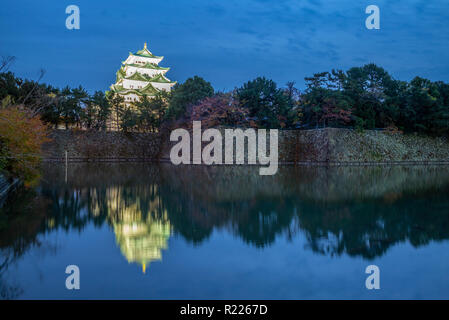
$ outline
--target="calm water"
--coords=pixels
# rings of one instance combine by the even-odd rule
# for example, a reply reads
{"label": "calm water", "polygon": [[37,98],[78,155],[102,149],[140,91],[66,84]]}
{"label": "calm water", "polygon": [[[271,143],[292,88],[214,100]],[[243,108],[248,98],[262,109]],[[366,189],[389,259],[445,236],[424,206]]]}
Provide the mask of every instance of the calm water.
{"label": "calm water", "polygon": [[[364,167],[331,168],[317,167],[284,167],[273,177],[260,177],[256,167],[176,167],[169,165],[129,164],[70,164],[66,175],[65,166],[52,164],[45,166],[41,182],[35,189],[24,190],[11,197],[0,212],[0,298],[38,299],[109,298],[173,299],[308,299],[449,298],[449,167]],[[65,288],[65,267],[71,264],[79,265],[81,273],[81,290],[71,292]],[[365,267],[371,264],[378,265],[381,271],[380,290],[366,290],[365,285]]]}

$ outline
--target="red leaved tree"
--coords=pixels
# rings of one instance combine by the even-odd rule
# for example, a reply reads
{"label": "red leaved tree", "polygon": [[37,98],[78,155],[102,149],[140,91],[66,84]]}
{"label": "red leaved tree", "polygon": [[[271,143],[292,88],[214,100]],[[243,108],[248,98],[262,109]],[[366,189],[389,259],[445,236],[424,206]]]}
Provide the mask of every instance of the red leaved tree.
{"label": "red leaved tree", "polygon": [[221,126],[242,127],[249,127],[254,125],[249,118],[247,110],[238,106],[237,102],[232,98],[231,94],[225,94],[221,93],[214,96],[205,98],[197,104],[193,106],[190,115],[190,126],[192,125],[192,121],[202,121],[202,128],[208,128]]}
{"label": "red leaved tree", "polygon": [[349,108],[345,108],[338,106],[334,98],[327,98],[324,102],[322,110],[322,115],[320,120],[324,125],[333,126],[337,126],[341,125],[343,126],[349,124],[351,121],[351,116],[352,112]]}

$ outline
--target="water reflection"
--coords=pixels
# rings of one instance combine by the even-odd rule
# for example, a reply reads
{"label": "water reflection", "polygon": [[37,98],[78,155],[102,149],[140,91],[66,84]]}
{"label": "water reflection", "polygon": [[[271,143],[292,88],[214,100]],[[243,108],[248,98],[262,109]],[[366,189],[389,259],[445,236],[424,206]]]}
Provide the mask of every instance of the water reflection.
{"label": "water reflection", "polygon": [[53,245],[40,241],[37,236],[47,229],[42,225],[48,210],[49,201],[45,198],[38,196],[35,190],[29,190],[21,189],[6,200],[0,211],[0,299],[15,299],[23,293],[23,289],[18,285],[7,280],[5,275],[9,268],[24,254],[32,247],[39,249],[41,254],[52,253],[56,249]]}
{"label": "water reflection", "polygon": [[92,222],[100,227],[104,222],[111,226],[116,238],[116,242],[121,252],[129,263],[137,263],[141,265],[143,273],[151,262],[162,259],[162,250],[167,249],[167,243],[171,233],[171,226],[166,209],[162,205],[160,193],[157,184],[150,180],[145,184],[144,175],[137,184],[131,182],[140,172],[127,169],[124,173],[119,166],[109,167],[95,176],[98,168],[92,167],[80,170],[86,170],[86,179],[94,184],[83,185],[82,179],[75,179],[79,175],[74,175],[73,183],[60,183],[57,171],[48,172],[49,176],[57,177],[56,180],[47,180],[42,183],[42,194],[52,199],[53,210],[47,224],[50,229],[60,226],[68,231],[71,227],[81,231],[88,223]]}
{"label": "water reflection", "polygon": [[[169,236],[178,235],[197,246],[207,240],[215,229],[225,230],[246,243],[261,248],[272,245],[278,237],[292,238],[302,233],[307,239],[307,248],[319,254],[330,256],[349,255],[371,259],[382,255],[395,244],[406,241],[415,246],[427,245],[430,241],[449,240],[449,167],[282,167],[276,176],[258,176],[258,168],[244,167],[176,167],[169,165],[127,164],[70,164],[66,183],[64,166],[52,165],[44,166],[43,182],[30,199],[13,201],[1,213],[6,219],[1,232],[0,245],[3,254],[7,251],[13,256],[20,255],[29,245],[35,245],[36,235],[57,229],[82,231],[89,223],[98,226],[109,225],[115,236],[118,247],[128,262],[140,264],[144,272],[153,260],[161,260],[164,250],[168,250]],[[12,260],[10,256],[0,267],[0,278],[2,269]],[[27,232],[16,232],[17,228],[26,228]],[[19,220],[12,218],[20,211]]]}
{"label": "water reflection", "polygon": [[[122,253],[129,263],[137,263],[141,265],[144,273],[146,272],[146,267],[150,262],[162,259],[161,251],[167,248],[167,243],[171,233],[171,227],[167,213],[161,206],[159,201],[159,197],[154,197],[157,193],[157,186],[152,185],[147,189],[141,190],[143,193],[138,193],[138,197],[144,196],[154,200],[149,202],[143,201],[130,201],[126,196],[126,192],[123,187],[114,187],[107,189],[107,202],[108,220],[112,224],[117,243]],[[149,191],[148,195],[145,191]]]}

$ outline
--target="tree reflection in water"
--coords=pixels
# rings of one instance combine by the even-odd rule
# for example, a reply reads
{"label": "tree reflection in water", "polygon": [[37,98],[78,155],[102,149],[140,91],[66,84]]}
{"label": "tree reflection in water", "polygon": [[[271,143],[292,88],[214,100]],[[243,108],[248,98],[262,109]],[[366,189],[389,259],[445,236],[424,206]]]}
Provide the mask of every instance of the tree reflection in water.
{"label": "tree reflection in water", "polygon": [[14,299],[21,295],[23,291],[18,285],[8,282],[5,276],[9,267],[13,264],[27,251],[32,247],[38,248],[41,254],[53,253],[55,249],[53,245],[43,242],[38,239],[37,235],[47,230],[43,224],[45,216],[48,212],[48,207],[49,201],[43,197],[39,196],[35,190],[29,189],[20,189],[11,195],[0,209],[0,299]]}
{"label": "tree reflection in water", "polygon": [[[33,214],[39,221],[39,226],[33,229],[34,235],[58,228],[65,230],[83,230],[89,223],[98,226],[108,224],[115,233],[117,244],[127,261],[141,264],[144,270],[151,261],[162,259],[162,251],[168,248],[170,234],[177,234],[194,244],[199,245],[210,236],[214,229],[222,229],[257,247],[269,246],[280,236],[291,238],[303,233],[310,249],[318,253],[331,256],[343,254],[371,259],[381,255],[398,242],[408,241],[416,247],[435,241],[449,239],[449,168],[440,166],[418,167],[282,167],[275,176],[259,176],[258,168],[245,166],[225,166],[219,167],[134,164],[70,164],[66,184],[64,166],[51,164],[44,167],[44,179],[37,191],[39,200],[46,206],[33,206]],[[18,235],[9,234],[2,243],[2,247],[20,251],[23,247],[15,245]]]}

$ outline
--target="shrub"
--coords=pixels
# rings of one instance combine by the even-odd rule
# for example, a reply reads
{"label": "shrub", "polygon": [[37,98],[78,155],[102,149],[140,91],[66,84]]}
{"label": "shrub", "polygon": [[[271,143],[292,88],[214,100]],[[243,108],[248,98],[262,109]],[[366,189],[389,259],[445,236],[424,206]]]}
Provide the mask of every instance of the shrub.
{"label": "shrub", "polygon": [[49,140],[47,136],[47,126],[40,120],[39,116],[34,116],[26,109],[20,106],[13,106],[0,110],[0,168],[19,178],[23,179],[26,183],[30,183],[39,176],[38,167],[41,160],[41,148],[42,144]]}

